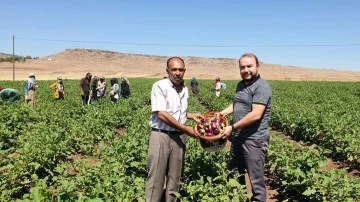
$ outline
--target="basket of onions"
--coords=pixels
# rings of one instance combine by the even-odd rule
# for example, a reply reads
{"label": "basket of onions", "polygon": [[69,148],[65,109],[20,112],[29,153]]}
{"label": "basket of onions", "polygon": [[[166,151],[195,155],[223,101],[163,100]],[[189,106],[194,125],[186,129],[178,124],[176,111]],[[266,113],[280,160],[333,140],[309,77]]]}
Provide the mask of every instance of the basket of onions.
{"label": "basket of onions", "polygon": [[201,145],[205,150],[210,151],[218,151],[224,147],[227,141],[226,139],[220,138],[222,137],[221,133],[225,128],[228,124],[228,121],[226,117],[217,112],[210,111],[203,115],[204,118],[199,121],[194,128],[194,130],[198,135],[199,136]]}

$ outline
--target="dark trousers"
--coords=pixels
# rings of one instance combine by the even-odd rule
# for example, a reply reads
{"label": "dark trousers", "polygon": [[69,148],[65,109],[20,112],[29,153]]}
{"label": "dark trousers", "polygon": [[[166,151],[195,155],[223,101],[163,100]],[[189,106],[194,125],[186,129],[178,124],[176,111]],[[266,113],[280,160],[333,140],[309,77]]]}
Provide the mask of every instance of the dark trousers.
{"label": "dark trousers", "polygon": [[111,101],[114,102],[118,102],[118,99],[117,99],[112,96],[110,96]]}
{"label": "dark trousers", "polygon": [[267,152],[269,139],[263,140],[259,139],[253,140],[248,139],[242,140],[238,138],[234,138],[232,142],[230,153],[229,170],[233,171],[234,173],[238,173],[242,175],[238,180],[240,183],[245,185],[245,177],[244,175],[246,170],[249,176],[253,194],[251,200],[252,201],[266,201],[266,187],[264,177],[264,173],[265,155]]}
{"label": "dark trousers", "polygon": [[81,98],[82,96],[82,101],[83,105],[87,105],[88,104],[89,96],[90,95],[82,95]]}

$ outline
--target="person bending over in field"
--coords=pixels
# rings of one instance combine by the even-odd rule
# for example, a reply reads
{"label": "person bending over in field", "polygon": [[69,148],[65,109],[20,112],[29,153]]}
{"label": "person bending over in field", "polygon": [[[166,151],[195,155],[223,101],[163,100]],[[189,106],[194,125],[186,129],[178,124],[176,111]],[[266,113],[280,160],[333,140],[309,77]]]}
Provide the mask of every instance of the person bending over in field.
{"label": "person bending over in field", "polygon": [[62,78],[60,77],[58,77],[56,82],[55,82],[48,87],[53,90],[54,90],[54,92],[53,97],[55,101],[62,100],[64,100],[64,89],[65,89]]}
{"label": "person bending over in field", "polygon": [[20,100],[20,93],[19,91],[15,89],[9,88],[0,87],[0,100],[9,102],[10,103],[14,103],[19,100]]}
{"label": "person bending over in field", "polygon": [[80,80],[80,92],[82,100],[83,105],[87,105],[89,101],[90,93],[90,84],[92,76],[92,74],[91,73],[87,73],[85,77]]}
{"label": "person bending over in field", "polygon": [[186,126],[185,123],[188,118],[198,121],[203,117],[198,113],[187,113],[189,96],[188,89],[184,84],[183,77],[186,70],[184,60],[178,57],[172,57],[167,60],[167,66],[166,71],[169,77],[153,83],[151,94],[151,109],[150,126],[152,130],[150,134],[147,160],[148,176],[146,182],[145,198],[147,202],[160,202],[163,194],[165,180],[166,178],[165,191],[165,201],[169,202],[173,202],[177,201],[175,193],[179,191],[180,180],[184,164],[185,148],[187,135],[196,138],[198,137],[191,126]]}
{"label": "person bending over in field", "polygon": [[[226,127],[223,132],[223,138],[230,137],[232,142],[230,152],[229,169],[235,173],[245,174],[245,169],[249,176],[252,189],[252,196],[251,201],[266,201],[266,189],[264,177],[264,172],[265,156],[268,150],[269,134],[268,124],[271,108],[271,102],[272,92],[268,83],[258,74],[259,64],[258,58],[253,53],[246,53],[241,56],[239,60],[239,67],[242,80],[238,83],[234,100],[229,106],[219,113],[225,115],[233,113],[233,124]],[[245,178],[243,174],[239,179],[240,183],[245,184]]]}

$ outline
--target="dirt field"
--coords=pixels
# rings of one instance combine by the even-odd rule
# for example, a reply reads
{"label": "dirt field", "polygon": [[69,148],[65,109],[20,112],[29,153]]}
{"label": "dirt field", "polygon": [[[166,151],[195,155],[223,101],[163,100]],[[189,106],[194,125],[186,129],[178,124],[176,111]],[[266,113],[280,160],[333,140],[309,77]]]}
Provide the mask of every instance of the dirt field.
{"label": "dirt field", "polygon": [[[60,53],[35,60],[27,60],[25,63],[15,62],[15,80],[25,80],[30,72],[35,72],[37,80],[51,80],[61,76],[68,79],[79,79],[85,76],[86,72],[90,72],[94,75],[109,77],[118,77],[122,76],[133,77],[140,77],[161,78],[166,74],[165,70],[167,57],[161,56],[126,54],[108,51],[99,50],[77,49],[69,49]],[[343,71],[319,69],[304,68],[261,63],[259,71],[262,77],[269,80],[332,81],[360,81],[360,72]],[[238,65],[238,61],[235,59],[184,57],[187,70],[185,77],[187,79],[194,76],[199,79],[213,79],[218,76],[222,79],[227,80],[240,80]],[[13,64],[8,62],[0,63],[0,80],[13,80]]]}

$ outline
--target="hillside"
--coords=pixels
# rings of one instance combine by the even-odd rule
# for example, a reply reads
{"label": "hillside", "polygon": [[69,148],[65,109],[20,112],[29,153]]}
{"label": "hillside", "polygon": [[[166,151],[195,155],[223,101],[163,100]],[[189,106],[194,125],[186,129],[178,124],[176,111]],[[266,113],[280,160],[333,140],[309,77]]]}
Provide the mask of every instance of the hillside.
{"label": "hillside", "polygon": [[12,54],[1,53],[0,51],[0,58],[9,57],[13,56],[12,55]]}
{"label": "hillside", "polygon": [[[162,78],[166,74],[165,70],[167,57],[163,56],[136,54],[128,54],[102,50],[80,49],[67,49],[65,51],[35,60],[27,60],[23,63],[15,62],[15,80],[25,80],[29,72],[33,72],[37,75],[37,79],[54,79],[60,76],[71,79],[78,79],[83,77],[87,72],[91,72],[95,75],[102,75],[106,77],[118,77],[120,76]],[[269,80],[289,80],[320,81],[360,81],[360,72],[342,71],[323,69],[316,69],[261,63],[260,70],[260,74],[265,78]],[[237,59],[215,58],[183,57],[185,61],[187,70],[184,78],[190,78],[194,76],[200,79],[213,79],[218,75],[221,79],[236,80],[240,79]],[[0,64],[0,80],[12,80],[13,71],[13,67],[12,63],[4,62]]]}

